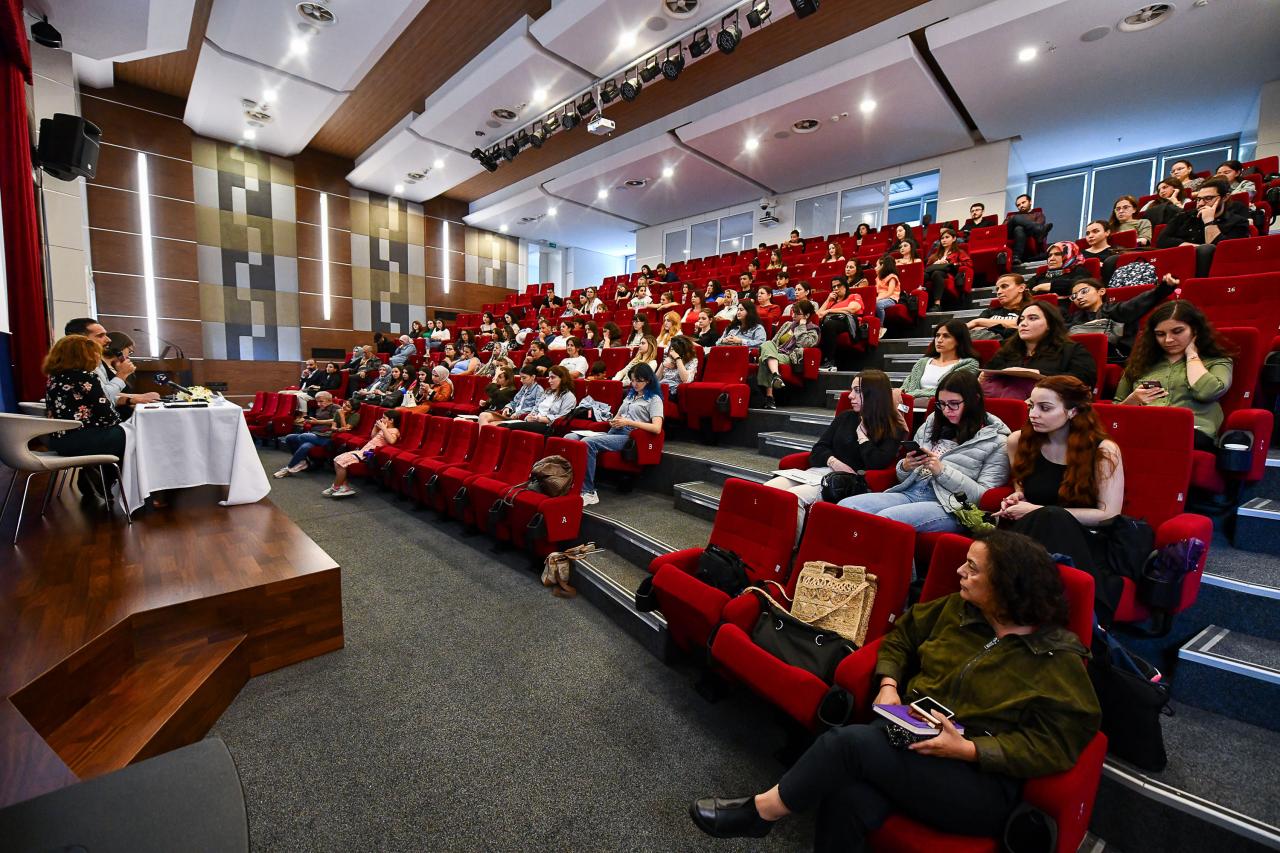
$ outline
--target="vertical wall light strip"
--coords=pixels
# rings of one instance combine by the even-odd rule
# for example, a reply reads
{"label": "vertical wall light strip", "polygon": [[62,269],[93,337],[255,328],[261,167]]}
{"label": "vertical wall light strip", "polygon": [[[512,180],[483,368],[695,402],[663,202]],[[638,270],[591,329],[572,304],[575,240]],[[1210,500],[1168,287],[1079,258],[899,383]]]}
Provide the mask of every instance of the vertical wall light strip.
{"label": "vertical wall light strip", "polygon": [[152,357],[159,357],[160,353],[156,299],[148,168],[145,153],[138,151],[138,190],[143,262],[143,271],[147,326]]}
{"label": "vertical wall light strip", "polygon": [[442,277],[444,293],[449,294],[451,282],[449,258],[449,223],[443,220],[442,224],[443,230],[441,254],[442,254]]}
{"label": "vertical wall light strip", "polygon": [[331,320],[331,294],[328,213],[327,208],[327,193],[320,193],[320,212],[322,280],[323,316],[326,321]]}

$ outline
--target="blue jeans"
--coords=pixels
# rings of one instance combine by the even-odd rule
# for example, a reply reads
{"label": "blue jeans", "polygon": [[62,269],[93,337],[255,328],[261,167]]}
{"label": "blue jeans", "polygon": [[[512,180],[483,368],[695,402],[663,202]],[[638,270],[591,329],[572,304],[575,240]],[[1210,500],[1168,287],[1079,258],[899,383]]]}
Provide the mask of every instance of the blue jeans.
{"label": "blue jeans", "polygon": [[583,494],[595,492],[594,479],[597,457],[599,451],[619,451],[626,445],[630,435],[630,428],[616,428],[604,433],[574,433],[574,437],[586,444],[587,456],[587,465],[582,487]]}
{"label": "blue jeans", "polygon": [[887,309],[897,304],[897,300],[886,297],[876,300],[875,311],[877,317],[883,326]]}
{"label": "blue jeans", "polygon": [[289,462],[289,467],[299,464],[308,457],[310,450],[314,447],[324,447],[329,445],[331,439],[329,435],[321,435],[310,432],[305,433],[296,433],[285,436],[283,440],[287,450],[292,451],[292,456]]}
{"label": "blue jeans", "polygon": [[900,492],[866,493],[841,500],[839,506],[853,509],[908,524],[921,533],[936,532],[958,532],[961,528],[954,518],[936,499],[930,479],[924,479],[908,489]]}

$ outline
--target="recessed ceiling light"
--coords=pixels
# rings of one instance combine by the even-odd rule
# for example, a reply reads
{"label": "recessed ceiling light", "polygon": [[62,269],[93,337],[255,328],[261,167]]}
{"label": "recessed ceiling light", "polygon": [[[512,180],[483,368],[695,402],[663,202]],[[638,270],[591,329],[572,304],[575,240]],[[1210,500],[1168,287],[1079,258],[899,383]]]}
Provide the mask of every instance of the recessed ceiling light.
{"label": "recessed ceiling light", "polygon": [[665,166],[662,171],[662,176],[665,178],[669,178],[673,177],[674,173],[673,167],[669,166]]}
{"label": "recessed ceiling light", "polygon": [[597,193],[597,200],[604,200],[608,198],[609,193],[607,189],[600,189]]}
{"label": "recessed ceiling light", "polygon": [[548,96],[548,91],[544,88],[539,88],[534,90],[532,102],[536,104],[541,104],[545,102]]}
{"label": "recessed ceiling light", "polygon": [[508,233],[509,227],[505,224],[501,224],[498,230],[502,233]]}
{"label": "recessed ceiling light", "polygon": [[302,36],[295,36],[291,39],[290,46],[290,53],[301,56],[307,54],[309,47],[308,40]]}
{"label": "recessed ceiling light", "polygon": [[442,158],[438,158],[433,161],[433,169],[440,169],[444,168],[444,162]]}
{"label": "recessed ceiling light", "polygon": [[247,128],[242,132],[242,137],[244,140],[251,141],[256,138],[256,133],[255,129],[251,128]]}
{"label": "recessed ceiling light", "polygon": [[744,144],[745,151],[752,152],[758,149],[759,145],[759,138],[754,136],[747,138]]}
{"label": "recessed ceiling light", "polygon": [[863,114],[870,114],[877,108],[877,102],[873,99],[867,98],[862,100],[858,107]]}
{"label": "recessed ceiling light", "polygon": [[557,209],[554,205],[550,207],[548,207],[546,212],[548,216],[554,217],[557,213]]}
{"label": "recessed ceiling light", "polygon": [[277,100],[278,94],[275,89],[265,89],[262,98],[264,103],[273,103]]}
{"label": "recessed ceiling light", "polygon": [[1026,47],[1019,50],[1017,55],[1018,61],[1025,63],[1034,60],[1039,52],[1036,47]]}
{"label": "recessed ceiling light", "polygon": [[624,50],[629,50],[634,49],[637,43],[637,33],[633,30],[626,30],[619,36],[618,45],[619,49]]}
{"label": "recessed ceiling light", "polygon": [[404,191],[404,184],[396,184],[393,189],[393,193],[396,195],[401,195]]}

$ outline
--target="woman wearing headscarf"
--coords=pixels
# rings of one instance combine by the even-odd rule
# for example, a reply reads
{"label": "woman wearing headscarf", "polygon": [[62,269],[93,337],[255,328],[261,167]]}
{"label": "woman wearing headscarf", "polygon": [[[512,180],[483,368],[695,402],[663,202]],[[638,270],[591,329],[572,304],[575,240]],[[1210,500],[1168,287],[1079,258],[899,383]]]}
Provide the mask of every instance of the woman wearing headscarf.
{"label": "woman wearing headscarf", "polygon": [[1083,264],[1083,256],[1079,248],[1074,242],[1062,241],[1051,245],[1047,253],[1046,269],[1026,281],[1033,293],[1052,293],[1060,297],[1070,297],[1072,285],[1076,279],[1088,276],[1088,270]]}

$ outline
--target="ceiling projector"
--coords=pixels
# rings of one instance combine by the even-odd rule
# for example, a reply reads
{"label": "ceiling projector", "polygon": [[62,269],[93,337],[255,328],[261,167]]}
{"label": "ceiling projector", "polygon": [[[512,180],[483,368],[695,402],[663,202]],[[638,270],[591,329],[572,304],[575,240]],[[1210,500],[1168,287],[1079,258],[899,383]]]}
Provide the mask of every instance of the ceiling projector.
{"label": "ceiling projector", "polygon": [[587,126],[588,131],[593,134],[603,136],[611,134],[616,128],[616,122],[601,115],[597,115],[591,119]]}

